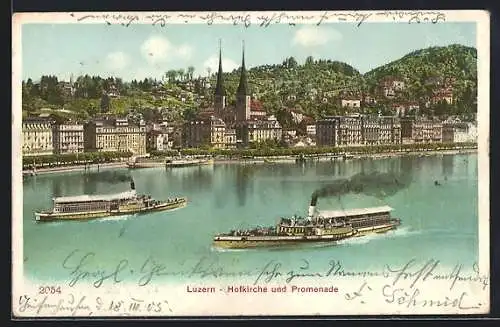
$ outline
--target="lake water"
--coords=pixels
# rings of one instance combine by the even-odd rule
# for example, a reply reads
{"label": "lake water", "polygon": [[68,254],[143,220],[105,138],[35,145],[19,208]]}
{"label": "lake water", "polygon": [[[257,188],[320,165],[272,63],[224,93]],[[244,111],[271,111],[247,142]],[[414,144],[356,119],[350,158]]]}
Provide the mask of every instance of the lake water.
{"label": "lake water", "polygon": [[[71,271],[63,267],[63,262],[73,250],[94,254],[88,264],[97,269],[112,270],[120,260],[127,260],[127,269],[137,271],[153,262],[169,272],[188,271],[203,259],[209,265],[221,266],[233,271],[252,270],[272,260],[279,261],[285,267],[299,267],[306,260],[317,269],[328,266],[329,260],[338,260],[349,270],[379,269],[383,264],[401,264],[412,258],[419,260],[436,259],[444,266],[453,266],[459,262],[464,264],[464,270],[478,260],[477,154],[465,154],[381,159],[359,159],[342,162],[328,162],[299,164],[217,164],[213,166],[179,168],[167,170],[163,168],[133,170],[117,169],[91,173],[77,172],[41,175],[24,180],[24,274],[34,280],[68,280]],[[306,215],[312,192],[336,179],[349,177],[363,171],[389,172],[410,178],[411,182],[394,194],[381,199],[360,194],[345,195],[341,198],[320,198],[318,204],[319,210],[386,205],[394,207],[393,216],[402,219],[402,225],[396,230],[384,234],[343,241],[338,244],[320,247],[308,245],[276,250],[271,249],[223,251],[213,250],[211,241],[214,234],[247,227],[274,225],[281,216]],[[90,221],[35,223],[34,210],[50,208],[52,196],[111,193],[129,190],[129,176],[134,178],[137,191],[161,199],[172,196],[188,196],[189,206],[174,211]],[[182,278],[165,275],[158,279],[180,280]],[[75,255],[67,266],[76,265]],[[433,184],[438,179],[440,186]]]}

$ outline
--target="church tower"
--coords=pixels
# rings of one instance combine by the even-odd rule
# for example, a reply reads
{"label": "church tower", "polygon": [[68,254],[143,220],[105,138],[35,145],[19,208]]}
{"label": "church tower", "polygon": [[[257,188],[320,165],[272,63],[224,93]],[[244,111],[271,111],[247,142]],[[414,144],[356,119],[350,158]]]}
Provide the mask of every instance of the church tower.
{"label": "church tower", "polygon": [[224,87],[223,78],[222,62],[221,47],[221,42],[219,39],[219,66],[218,70],[217,77],[215,92],[214,105],[216,114],[220,117],[223,115],[225,107],[226,107],[226,92]]}
{"label": "church tower", "polygon": [[243,44],[242,59],[242,63],[240,77],[239,85],[237,89],[236,98],[236,117],[237,121],[244,121],[250,119],[250,95],[248,85],[247,77],[247,73],[245,65],[245,61],[244,42]]}

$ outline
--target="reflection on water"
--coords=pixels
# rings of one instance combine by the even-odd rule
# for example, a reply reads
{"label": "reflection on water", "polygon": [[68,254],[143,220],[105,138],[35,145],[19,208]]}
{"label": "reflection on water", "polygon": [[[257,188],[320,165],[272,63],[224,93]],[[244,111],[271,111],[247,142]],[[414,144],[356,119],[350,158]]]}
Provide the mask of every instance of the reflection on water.
{"label": "reflection on water", "polygon": [[[375,173],[386,174],[407,180],[414,180],[425,174],[430,174],[434,181],[445,182],[457,174],[477,174],[477,165],[472,166],[475,171],[470,171],[469,158],[464,156],[443,155],[445,156],[415,157],[406,157],[383,159],[349,160],[345,162],[334,161],[330,162],[309,162],[302,164],[265,164],[243,165],[233,164],[209,166],[189,167],[174,169],[153,169],[135,170],[119,169],[111,171],[66,173],[62,174],[41,175],[28,179],[25,183],[25,187],[33,190],[50,188],[50,197],[85,194],[121,192],[129,188],[130,177],[136,178],[139,192],[146,193],[155,186],[160,190],[178,190],[176,194],[187,192],[195,194],[202,194],[216,204],[221,210],[230,201],[234,200],[239,207],[245,207],[248,203],[248,199],[256,195],[264,203],[272,201],[273,194],[269,192],[270,186],[274,187],[279,186],[281,194],[286,198],[292,195],[297,187],[312,191],[340,180],[351,178],[356,174],[367,175]],[[430,168],[441,165],[440,173]],[[196,195],[190,200],[196,200]]]}
{"label": "reflection on water", "polygon": [[180,183],[183,187],[188,189],[197,188],[199,192],[203,192],[211,189],[213,185],[213,166],[196,166],[194,167],[185,167],[169,169],[164,170],[164,179],[168,184],[176,183]]}
{"label": "reflection on water", "polygon": [[127,170],[121,169],[115,171],[89,172],[84,172],[66,173],[59,175],[46,175],[42,175],[35,177],[43,185],[46,183],[50,183],[52,188],[52,197],[83,194],[95,194],[100,186],[109,186],[113,189],[123,188],[122,191],[128,188],[131,175]]}
{"label": "reflection on water", "polygon": [[[402,228],[395,233],[323,248],[312,247],[298,251],[290,250],[281,258],[284,262],[298,260],[304,255],[321,260],[330,260],[333,256],[350,267],[362,269],[388,261],[406,260],[410,257],[439,259],[454,266],[458,257],[467,262],[477,260],[477,155],[456,155],[454,156],[408,157],[360,160],[356,159],[343,162],[309,162],[302,164],[254,164],[250,165],[230,164],[172,169],[157,168],[132,170],[118,169],[91,174],[82,172],[40,175],[25,180],[23,184],[24,250],[27,258],[26,270],[30,275],[67,278],[67,271],[61,271],[61,262],[74,248],[97,253],[96,264],[105,266],[125,256],[132,266],[140,268],[145,256],[153,256],[173,269],[180,267],[184,261],[195,261],[210,251],[213,235],[233,229],[274,225],[280,216],[301,215],[307,212],[312,192],[339,179],[348,179],[376,172],[380,174],[405,176],[410,183],[396,193],[389,190],[381,200],[360,192],[343,195],[341,204],[336,197],[320,199],[318,209],[323,210],[381,205],[381,201],[394,209],[394,217],[402,219]],[[121,192],[128,189],[130,176],[134,179],[138,193],[149,193],[157,199],[180,195],[189,197],[188,207],[170,212],[160,212],[119,220],[103,220],[98,223],[85,222],[45,224],[35,223],[33,216],[34,210],[51,207],[51,196]],[[237,260],[242,269],[276,258],[278,251],[255,250],[242,255],[238,252],[215,252],[222,262]],[[436,180],[440,180],[441,186],[433,185]]]}
{"label": "reflection on water", "polygon": [[454,163],[454,157],[449,155],[444,155],[442,159],[442,172],[444,177],[452,176],[453,175]]}
{"label": "reflection on water", "polygon": [[238,201],[238,205],[241,207],[245,206],[248,193],[253,191],[253,180],[252,175],[254,175],[257,169],[257,167],[246,165],[241,166],[232,166],[235,170],[235,184],[237,197]]}

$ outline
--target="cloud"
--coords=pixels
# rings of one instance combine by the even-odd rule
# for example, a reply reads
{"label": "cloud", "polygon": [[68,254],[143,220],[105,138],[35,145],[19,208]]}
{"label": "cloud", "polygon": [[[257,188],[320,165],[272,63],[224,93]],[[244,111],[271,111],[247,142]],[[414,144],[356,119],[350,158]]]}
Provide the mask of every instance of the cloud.
{"label": "cloud", "polygon": [[[205,71],[209,68],[210,68],[212,73],[214,73],[218,71],[219,60],[218,56],[214,55],[210,57],[203,63],[203,68]],[[239,67],[240,65],[234,61],[228,58],[227,58],[222,57],[222,67],[224,72],[230,72]]]}
{"label": "cloud", "polygon": [[175,59],[180,59],[185,60],[190,59],[193,50],[191,46],[186,44],[176,45],[172,43],[165,37],[156,35],[149,38],[141,45],[141,52],[144,57],[152,64],[163,62]]}
{"label": "cloud", "polygon": [[121,52],[117,51],[119,52],[113,52],[108,54],[106,58],[108,68],[112,71],[118,71],[122,70],[129,65],[129,58],[125,53]]}
{"label": "cloud", "polygon": [[336,30],[332,29],[327,29],[315,26],[304,26],[296,31],[294,37],[292,41],[292,44],[307,47],[311,47],[320,46],[325,44],[331,41],[338,41],[342,39],[342,34]]}
{"label": "cloud", "polygon": [[178,47],[177,51],[177,55],[182,58],[186,59],[190,59],[192,54],[192,47],[188,45],[182,45]]}
{"label": "cloud", "polygon": [[169,41],[165,38],[158,36],[152,36],[143,43],[141,47],[141,52],[145,58],[149,61],[153,63],[165,61],[167,59],[169,50],[172,47]]}

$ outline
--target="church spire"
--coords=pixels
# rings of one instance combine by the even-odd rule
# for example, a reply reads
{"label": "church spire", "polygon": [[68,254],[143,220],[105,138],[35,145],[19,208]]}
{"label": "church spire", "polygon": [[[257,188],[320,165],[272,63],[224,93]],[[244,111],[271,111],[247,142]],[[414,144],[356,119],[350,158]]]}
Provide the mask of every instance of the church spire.
{"label": "church spire", "polygon": [[226,95],[223,81],[222,59],[221,48],[221,41],[219,38],[219,65],[218,69],[216,86],[215,91],[215,95],[224,96]]}
{"label": "church spire", "polygon": [[239,85],[237,90],[237,94],[240,95],[249,95],[249,92],[247,78],[247,73],[245,65],[245,46],[243,41],[242,52],[242,62],[240,78]]}

